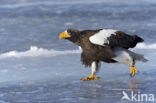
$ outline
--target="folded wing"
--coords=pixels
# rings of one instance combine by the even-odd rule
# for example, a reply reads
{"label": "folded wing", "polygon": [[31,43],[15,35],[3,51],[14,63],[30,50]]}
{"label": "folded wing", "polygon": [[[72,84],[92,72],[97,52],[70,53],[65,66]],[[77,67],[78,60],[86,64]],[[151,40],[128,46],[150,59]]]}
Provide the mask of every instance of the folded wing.
{"label": "folded wing", "polygon": [[142,42],[144,40],[136,35],[134,35],[132,36],[125,33],[117,30],[107,29],[103,29],[101,30],[97,33],[96,33],[89,38],[90,42],[96,45],[104,46],[108,46],[112,48],[119,47],[125,48],[126,49],[135,47],[138,42]]}

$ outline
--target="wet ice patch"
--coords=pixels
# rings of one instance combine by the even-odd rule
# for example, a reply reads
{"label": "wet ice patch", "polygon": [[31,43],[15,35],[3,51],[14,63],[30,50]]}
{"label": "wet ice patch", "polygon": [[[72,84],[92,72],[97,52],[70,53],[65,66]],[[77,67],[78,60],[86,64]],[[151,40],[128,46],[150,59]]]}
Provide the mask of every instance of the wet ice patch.
{"label": "wet ice patch", "polygon": [[64,12],[60,10],[57,10],[56,13],[58,14],[62,14]]}
{"label": "wet ice patch", "polygon": [[0,54],[0,59],[8,58],[13,57],[17,58],[32,57],[45,57],[52,56],[63,55],[75,53],[79,53],[82,51],[78,50],[69,50],[59,51],[51,49],[51,50],[46,49],[42,48],[39,48],[35,46],[31,46],[29,50],[20,52],[18,51],[12,51],[5,53]]}
{"label": "wet ice patch", "polygon": [[7,69],[3,69],[1,70],[0,71],[0,72],[5,73],[9,72],[8,71]]}

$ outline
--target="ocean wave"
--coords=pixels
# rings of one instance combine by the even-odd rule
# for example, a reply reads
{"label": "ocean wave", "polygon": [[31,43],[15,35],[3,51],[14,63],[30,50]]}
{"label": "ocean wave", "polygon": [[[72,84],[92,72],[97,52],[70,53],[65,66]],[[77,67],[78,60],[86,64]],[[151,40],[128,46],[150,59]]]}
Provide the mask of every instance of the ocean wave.
{"label": "ocean wave", "polygon": [[[12,51],[0,54],[0,59],[8,58],[15,57],[13,58],[18,58],[33,57],[43,57],[56,56],[61,55],[74,54],[81,53],[81,50],[67,50],[61,51],[52,49],[50,50],[43,48],[39,48],[35,46],[31,46],[29,50],[23,51],[19,52],[21,51]],[[155,43],[153,44],[140,43],[133,49],[143,49],[147,50],[150,49],[148,50],[152,49],[156,49],[156,45]]]}
{"label": "ocean wave", "polygon": [[79,53],[82,51],[78,50],[68,50],[60,51],[51,49],[51,50],[46,49],[42,48],[39,48],[35,46],[31,46],[29,50],[21,52],[17,51],[12,51],[0,54],[0,59],[8,58],[15,57],[13,58],[18,58],[33,57],[47,57],[52,56],[63,55],[70,54]]}

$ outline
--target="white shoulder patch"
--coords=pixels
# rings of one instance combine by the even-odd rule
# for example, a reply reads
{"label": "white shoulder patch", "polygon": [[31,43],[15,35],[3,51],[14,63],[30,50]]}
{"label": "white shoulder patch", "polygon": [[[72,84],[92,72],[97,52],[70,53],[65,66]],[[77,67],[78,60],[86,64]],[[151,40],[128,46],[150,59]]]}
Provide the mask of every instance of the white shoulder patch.
{"label": "white shoulder patch", "polygon": [[91,43],[104,46],[104,43],[108,43],[109,45],[109,40],[107,38],[111,36],[112,34],[116,35],[116,33],[114,33],[118,30],[108,29],[104,29],[100,31],[89,38],[89,39]]}

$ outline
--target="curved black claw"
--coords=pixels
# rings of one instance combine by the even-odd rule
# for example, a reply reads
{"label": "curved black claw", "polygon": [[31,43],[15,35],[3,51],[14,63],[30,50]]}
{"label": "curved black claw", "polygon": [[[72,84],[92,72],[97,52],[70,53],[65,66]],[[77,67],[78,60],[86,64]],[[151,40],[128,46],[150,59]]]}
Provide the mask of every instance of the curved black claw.
{"label": "curved black claw", "polygon": [[130,73],[130,76],[133,77],[136,75],[134,74],[133,76],[132,73]]}

